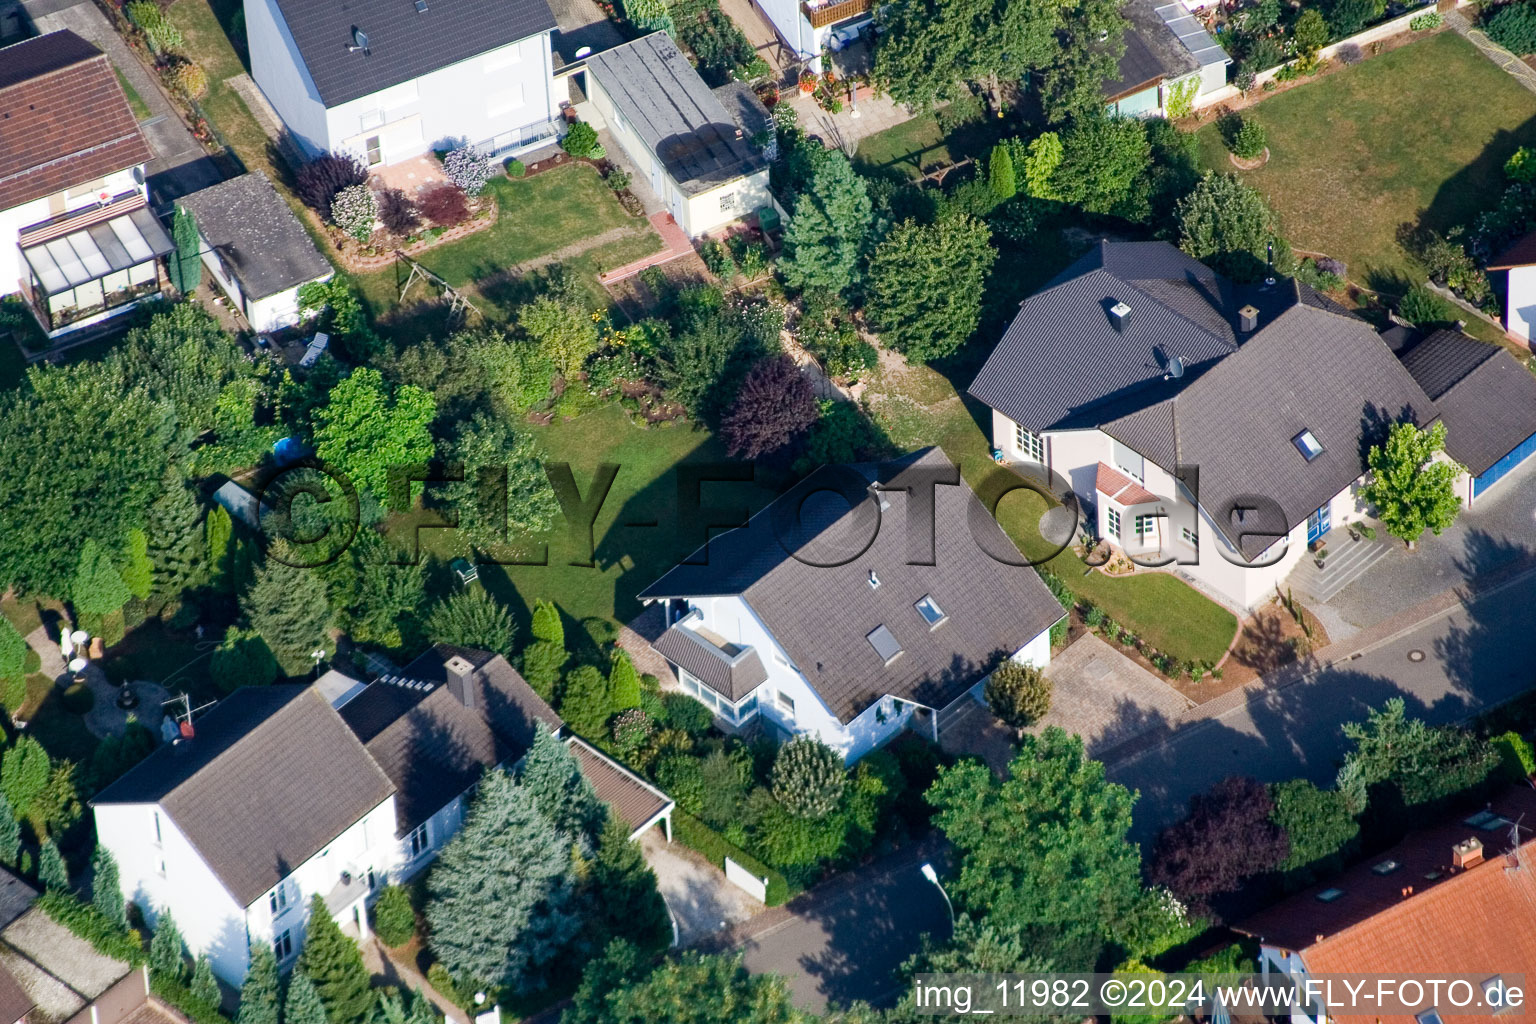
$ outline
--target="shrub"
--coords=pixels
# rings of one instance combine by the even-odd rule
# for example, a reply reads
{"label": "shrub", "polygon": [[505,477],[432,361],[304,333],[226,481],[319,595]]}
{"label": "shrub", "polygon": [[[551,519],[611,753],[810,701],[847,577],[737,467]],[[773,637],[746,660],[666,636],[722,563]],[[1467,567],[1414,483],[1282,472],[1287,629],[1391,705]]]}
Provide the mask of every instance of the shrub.
{"label": "shrub", "polygon": [[692,754],[673,753],[662,756],[655,766],[655,778],[660,787],[675,800],[679,808],[691,814],[701,814],[703,802],[704,780],[700,759]]}
{"label": "shrub", "polygon": [[1536,747],[1513,730],[1492,738],[1492,743],[1499,753],[1510,778],[1516,781],[1524,781],[1536,774]]}
{"label": "shrub", "polygon": [[440,962],[433,962],[427,972],[427,981],[431,987],[454,1004],[462,1007],[466,1001],[446,966]]}
{"label": "shrub", "polygon": [[391,885],[385,888],[374,908],[374,929],[381,941],[392,947],[399,947],[408,942],[415,933],[415,913],[407,890],[401,885]]}
{"label": "shrub", "polygon": [[1399,303],[1398,315],[1413,324],[1422,325],[1447,322],[1454,318],[1452,307],[1443,299],[1425,286],[1415,285],[1408,290]]}
{"label": "shrub", "polygon": [[589,123],[578,121],[570,127],[566,135],[561,141],[561,146],[568,154],[577,159],[586,159],[591,157],[598,144],[597,132]]}
{"label": "shrub", "polygon": [[206,72],[199,64],[187,59],[182,59],[170,66],[170,77],[173,85],[186,95],[195,99],[203,97],[207,93],[208,83]]}
{"label": "shrub", "polygon": [[1233,112],[1223,118],[1220,124],[1220,130],[1229,149],[1240,159],[1251,160],[1260,157],[1267,146],[1267,134],[1262,125],[1254,120]]}
{"label": "shrub", "polygon": [[112,921],[95,906],[84,902],[70,892],[55,889],[44,893],[37,899],[37,905],[48,917],[88,943],[100,953],[136,965],[146,962],[140,933],[125,928]]}
{"label": "shrub", "polygon": [[847,773],[841,756],[815,737],[799,736],[782,746],[773,764],[771,781],[773,795],[788,814],[800,819],[821,819],[835,810],[846,787]]}
{"label": "shrub", "polygon": [[673,815],[674,839],[701,854],[723,870],[725,858],[729,857],[755,876],[767,879],[765,904],[769,907],[783,904],[798,890],[792,888],[785,876],[724,838],[693,816],[680,808]]}
{"label": "shrub", "polygon": [[378,210],[379,218],[386,230],[395,235],[404,236],[412,234],[421,226],[422,220],[415,203],[403,190],[396,188],[388,188],[378,193]]}
{"label": "shrub", "polygon": [[1038,667],[1010,659],[993,672],[984,689],[986,699],[994,714],[1005,723],[1016,729],[1022,729],[1038,721],[1048,712],[1054,687]]}
{"label": "shrub", "polygon": [[184,37],[177,27],[165,17],[158,4],[150,0],[133,0],[123,8],[131,20],[138,25],[155,49],[162,52],[176,49],[184,45]]}
{"label": "shrub", "polygon": [[469,216],[468,200],[464,192],[455,185],[445,184],[434,188],[424,193],[419,200],[419,212],[428,220],[440,227],[450,227],[464,222]]}
{"label": "shrub", "polygon": [[803,435],[818,419],[819,409],[810,381],[789,356],[782,354],[763,359],[754,365],[745,377],[730,409],[721,420],[721,433],[732,456],[754,459],[780,450]]}
{"label": "shrub", "polygon": [[1417,32],[1432,30],[1440,27],[1443,23],[1443,16],[1436,11],[1419,15],[1411,19],[1409,24],[1410,30]]}
{"label": "shrub", "polygon": [[365,184],[348,187],[336,193],[331,205],[330,214],[332,222],[347,235],[360,241],[366,241],[373,232],[378,213],[378,204],[370,188]]}
{"label": "shrub", "polygon": [[507,172],[512,178],[522,178],[526,176],[527,172],[527,167],[522,161],[515,158],[508,163]]}
{"label": "shrub", "polygon": [[631,173],[618,168],[612,168],[604,179],[608,187],[616,193],[629,189],[632,179]]}
{"label": "shrub", "polygon": [[1529,147],[1522,146],[1505,162],[1504,169],[1507,178],[1512,181],[1523,182],[1529,182],[1536,179],[1536,151]]}
{"label": "shrub", "polygon": [[1485,31],[1494,42],[1517,55],[1523,56],[1536,53],[1536,10],[1530,3],[1508,3],[1497,8],[1495,13],[1485,22]]}
{"label": "shrub", "polygon": [[329,216],[334,197],[345,188],[366,184],[369,172],[363,161],[353,154],[324,153],[298,169],[295,175],[296,192],[300,200],[323,216]]}
{"label": "shrub", "polygon": [[497,163],[472,146],[466,145],[452,150],[443,160],[444,174],[469,197],[478,197],[490,181],[498,176]]}
{"label": "shrub", "polygon": [[1286,833],[1288,845],[1287,857],[1277,867],[1287,874],[1287,884],[1304,884],[1314,878],[1330,874],[1340,868],[1348,851],[1352,849],[1360,828],[1339,791],[1320,789],[1306,779],[1297,779],[1268,786],[1273,806],[1269,819]]}
{"label": "shrub", "polygon": [[709,730],[713,722],[713,714],[710,709],[698,701],[682,693],[670,692],[662,695],[661,699],[665,712],[665,721],[667,725],[680,729],[692,735],[701,734]]}

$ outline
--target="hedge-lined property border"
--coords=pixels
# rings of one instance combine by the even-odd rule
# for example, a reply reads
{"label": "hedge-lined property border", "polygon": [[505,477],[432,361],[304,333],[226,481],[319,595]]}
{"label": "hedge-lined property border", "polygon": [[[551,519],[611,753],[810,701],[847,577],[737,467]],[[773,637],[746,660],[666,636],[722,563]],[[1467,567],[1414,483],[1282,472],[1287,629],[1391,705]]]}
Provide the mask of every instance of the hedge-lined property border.
{"label": "hedge-lined property border", "polygon": [[725,858],[729,857],[753,874],[767,879],[765,902],[767,906],[778,906],[786,902],[801,890],[788,881],[782,873],[764,864],[680,808],[672,811],[673,838],[703,855],[723,871]]}
{"label": "hedge-lined property border", "polygon": [[54,889],[45,892],[37,899],[37,905],[48,917],[91,945],[103,955],[139,966],[147,960],[139,933],[119,927],[93,905],[84,902],[72,894]]}

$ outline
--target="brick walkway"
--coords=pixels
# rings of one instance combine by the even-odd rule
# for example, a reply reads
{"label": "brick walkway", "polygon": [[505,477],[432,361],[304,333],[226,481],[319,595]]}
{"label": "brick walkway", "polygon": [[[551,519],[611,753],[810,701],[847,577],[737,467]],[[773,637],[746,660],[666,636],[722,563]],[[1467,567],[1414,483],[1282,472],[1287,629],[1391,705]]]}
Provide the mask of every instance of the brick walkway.
{"label": "brick walkway", "polygon": [[1536,73],[1517,56],[1495,43],[1481,30],[1473,27],[1461,11],[1451,11],[1444,14],[1446,24],[1469,41],[1486,57],[1517,80],[1531,92],[1536,93]]}
{"label": "brick walkway", "polygon": [[633,276],[650,267],[659,265],[694,252],[690,241],[669,213],[656,213],[647,218],[661,236],[666,248],[639,260],[599,275],[600,282],[607,284]]}

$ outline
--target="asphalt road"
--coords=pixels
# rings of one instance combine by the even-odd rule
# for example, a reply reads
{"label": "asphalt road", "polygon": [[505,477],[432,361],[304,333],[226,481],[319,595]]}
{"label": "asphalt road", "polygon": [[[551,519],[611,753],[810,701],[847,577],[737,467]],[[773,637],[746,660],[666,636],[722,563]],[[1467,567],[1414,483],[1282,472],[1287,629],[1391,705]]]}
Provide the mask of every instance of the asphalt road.
{"label": "asphalt road", "polygon": [[1184,728],[1163,745],[1109,766],[1109,778],[1140,791],[1133,836],[1146,846],[1161,827],[1182,817],[1189,797],[1231,774],[1247,774],[1267,782],[1302,776],[1324,785],[1332,780],[1348,744],[1340,725],[1364,718],[1368,709],[1400,695],[1410,714],[1438,724],[1460,721],[1512,698],[1536,684],[1536,631],[1532,606],[1536,599],[1536,574],[1526,574],[1506,586],[1430,620],[1344,664],[1325,669],[1293,685],[1271,692],[1227,714]]}
{"label": "asphalt road", "polygon": [[904,853],[859,871],[858,881],[830,898],[809,900],[791,918],[755,935],[742,946],[745,966],[754,973],[774,972],[786,977],[796,1005],[819,1014],[830,1004],[841,1007],[858,1000],[884,1005],[893,1003],[899,994],[895,986],[894,970],[920,948],[923,932],[947,936],[951,923],[943,894],[921,875],[919,861]]}

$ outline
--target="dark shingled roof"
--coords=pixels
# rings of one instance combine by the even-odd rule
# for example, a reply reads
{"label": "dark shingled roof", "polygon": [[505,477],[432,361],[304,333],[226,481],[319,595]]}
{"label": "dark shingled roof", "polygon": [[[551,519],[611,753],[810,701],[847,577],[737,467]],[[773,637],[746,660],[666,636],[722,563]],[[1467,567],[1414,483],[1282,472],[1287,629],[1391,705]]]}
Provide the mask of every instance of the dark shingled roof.
{"label": "dark shingled roof", "polygon": [[193,213],[200,232],[228,268],[247,299],[258,300],[330,275],[334,270],[313,243],[307,232],[264,174],[258,171],[239,176],[183,197],[177,202]]}
{"label": "dark shingled roof", "polygon": [[[1015,653],[1061,618],[1064,611],[1031,567],[995,561],[977,540],[984,540],[993,551],[1024,561],[939,448],[928,448],[889,466],[824,467],[752,518],[747,526],[719,535],[638,595],[643,599],[739,594],[752,608],[834,715],[845,724],[886,694],[936,708],[946,706],[989,670],[997,653]],[[908,564],[928,554],[908,547],[905,491],[871,491],[911,468],[954,474],[957,484],[934,487],[934,565]],[[883,624],[903,651],[886,664],[867,637]],[[785,529],[785,545],[776,536],[774,517],[802,507],[804,529]],[[914,605],[930,595],[947,617],[932,629]],[[826,492],[842,482],[859,502],[851,511],[843,498]],[[870,586],[869,572],[875,571],[880,586]]]}
{"label": "dark shingled roof", "polygon": [[1118,63],[1117,76],[1105,83],[1103,91],[1107,99],[1120,99],[1155,81],[1176,79],[1199,69],[1199,63],[1157,12],[1155,4],[1149,0],[1131,0],[1119,9],[1126,22],[1124,37],[1125,49]]}
{"label": "dark shingled roof", "polygon": [[[278,6],[324,105],[331,108],[557,27],[547,0],[427,0],[427,11],[419,14],[411,0],[386,0],[362,5],[343,0],[277,0]],[[369,52],[349,52],[354,27],[366,34]]]}
{"label": "dark shingled roof", "polygon": [[394,785],[318,691],[309,686],[277,685],[239,689],[195,721],[196,736],[189,741],[164,745],[95,797],[93,804],[159,804],[240,904],[247,906],[391,795]]}
{"label": "dark shingled roof", "polygon": [[148,162],[153,155],[142,135],[109,61],[97,47],[67,29],[0,48],[0,211]]}
{"label": "dark shingled roof", "polygon": [[[375,681],[337,710],[395,786],[397,825],[401,835],[410,831],[476,782],[485,769],[520,759],[532,743],[536,721],[558,730],[562,720],[503,657],[484,651],[439,644],[407,665],[398,676],[387,676]],[[466,706],[447,684],[447,662],[457,655],[475,669],[471,679],[473,708]]]}
{"label": "dark shingled roof", "polygon": [[745,697],[767,678],[767,672],[756,651],[751,648],[738,649],[734,654],[722,650],[690,629],[678,624],[667,630],[652,643],[653,648],[670,662],[686,671],[734,703]]}
{"label": "dark shingled roof", "polygon": [[23,988],[9,969],[0,965],[0,1021],[4,1024],[14,1024],[28,1014],[35,1007],[36,1002]]}
{"label": "dark shingled roof", "polygon": [[[1104,243],[1024,304],[969,391],[1028,430],[1098,428],[1165,468],[1198,467],[1199,502],[1218,519],[1229,503],[1252,497],[1270,497],[1284,514],[1285,523],[1247,523],[1247,529],[1283,533],[1359,477],[1365,468],[1363,437],[1405,417],[1423,425],[1436,417],[1435,405],[1370,326],[1296,281],[1282,281],[1271,287],[1233,285],[1164,242]],[[1291,442],[1302,430],[1311,430],[1325,448],[1318,458],[1307,462]],[[1229,332],[1247,303],[1258,309],[1257,329],[1247,336]],[[1276,538],[1250,532],[1239,545],[1250,558],[1264,551]],[[1106,311],[1115,299],[1132,307],[1123,331],[1116,331]],[[1184,358],[1184,377],[1165,380],[1168,353]],[[1224,535],[1236,540],[1236,524],[1217,522]],[[1329,366],[1324,378],[1308,368]]]}
{"label": "dark shingled roof", "polygon": [[598,798],[609,805],[618,818],[629,826],[632,838],[641,829],[651,824],[664,812],[675,806],[673,801],[663,793],[577,737],[572,737],[566,741],[577,760],[583,774],[592,785]]}
{"label": "dark shingled roof", "polygon": [[702,192],[768,167],[767,158],[747,138],[754,117],[766,124],[767,112],[752,109],[755,99],[749,91],[732,90],[724,93],[733,110],[727,110],[718,91],[711,91],[667,33],[657,32],[591,56],[586,61],[589,73],[599,82],[644,144],[655,153],[675,181],[689,193]]}
{"label": "dark shingled roof", "polygon": [[1536,377],[1500,346],[1484,343],[1453,330],[1438,330],[1401,355],[1402,363],[1435,402],[1446,428],[1446,453],[1477,477],[1536,432]]}
{"label": "dark shingled roof", "polygon": [[1506,270],[1518,267],[1536,265],[1536,231],[1513,242],[1495,259],[1488,265],[1487,270]]}

